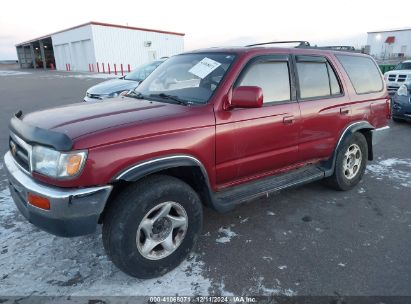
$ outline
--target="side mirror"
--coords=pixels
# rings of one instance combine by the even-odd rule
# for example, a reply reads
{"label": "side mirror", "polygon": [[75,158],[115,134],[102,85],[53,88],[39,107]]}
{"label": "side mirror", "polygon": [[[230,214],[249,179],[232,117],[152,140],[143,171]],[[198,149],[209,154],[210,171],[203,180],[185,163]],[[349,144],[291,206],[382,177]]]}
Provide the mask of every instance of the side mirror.
{"label": "side mirror", "polygon": [[231,99],[229,99],[229,108],[257,108],[262,107],[263,103],[263,92],[261,87],[255,86],[241,86],[233,89],[232,92]]}

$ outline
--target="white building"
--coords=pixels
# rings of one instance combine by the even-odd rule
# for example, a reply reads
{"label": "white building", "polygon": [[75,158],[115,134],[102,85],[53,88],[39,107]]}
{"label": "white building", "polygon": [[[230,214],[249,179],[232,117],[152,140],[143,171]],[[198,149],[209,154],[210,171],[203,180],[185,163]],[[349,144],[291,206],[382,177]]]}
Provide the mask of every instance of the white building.
{"label": "white building", "polygon": [[95,22],[91,22],[15,45],[21,68],[54,68],[58,70],[109,72],[120,71],[122,67],[125,72],[147,62],[164,57],[168,57],[183,52],[184,48],[184,34],[172,32]]}
{"label": "white building", "polygon": [[367,48],[369,48],[369,53],[379,59],[400,59],[406,57],[411,57],[411,28],[406,28],[404,29],[388,30],[382,31],[368,32],[367,44]]}

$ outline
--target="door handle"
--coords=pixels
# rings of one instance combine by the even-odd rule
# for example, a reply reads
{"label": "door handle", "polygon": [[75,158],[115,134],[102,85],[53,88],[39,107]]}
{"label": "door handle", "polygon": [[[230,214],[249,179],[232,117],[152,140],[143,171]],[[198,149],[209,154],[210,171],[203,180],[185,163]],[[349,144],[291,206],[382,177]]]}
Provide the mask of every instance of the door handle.
{"label": "door handle", "polygon": [[348,107],[344,107],[340,108],[340,114],[343,115],[348,115],[350,112],[350,108]]}
{"label": "door handle", "polygon": [[288,124],[293,124],[295,121],[295,117],[292,115],[288,115],[290,116],[284,116],[283,119],[283,124],[287,125]]}

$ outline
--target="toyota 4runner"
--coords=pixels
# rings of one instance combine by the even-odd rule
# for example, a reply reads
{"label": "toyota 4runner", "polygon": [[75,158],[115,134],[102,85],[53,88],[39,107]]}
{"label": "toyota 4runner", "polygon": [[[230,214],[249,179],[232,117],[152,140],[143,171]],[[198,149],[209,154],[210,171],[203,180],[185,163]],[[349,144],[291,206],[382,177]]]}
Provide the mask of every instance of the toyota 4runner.
{"label": "toyota 4runner", "polygon": [[135,277],[148,278],[159,276],[179,265],[192,249],[201,231],[204,205],[221,212],[229,211],[237,205],[268,193],[322,179],[337,190],[348,190],[357,185],[364,173],[367,161],[373,159],[373,146],[387,129],[390,116],[390,103],[381,73],[373,59],[366,55],[348,52],[324,50],[315,47],[285,48],[267,47],[263,45],[237,48],[213,48],[186,53],[172,57],[155,70],[136,90],[107,102],[69,105],[23,115],[20,110],[10,121],[10,148],[4,158],[11,194],[19,210],[33,224],[55,235],[72,237],[92,233],[102,224],[103,243],[108,256],[121,270]]}

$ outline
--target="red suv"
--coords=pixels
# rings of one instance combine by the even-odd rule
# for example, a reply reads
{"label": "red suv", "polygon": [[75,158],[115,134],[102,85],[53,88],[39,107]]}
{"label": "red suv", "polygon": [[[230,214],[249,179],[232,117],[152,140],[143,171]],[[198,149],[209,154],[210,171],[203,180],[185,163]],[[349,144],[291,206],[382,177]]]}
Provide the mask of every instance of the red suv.
{"label": "red suv", "polygon": [[337,190],[348,190],[354,187],[363,176],[367,161],[373,159],[373,146],[387,129],[390,116],[389,98],[380,71],[372,58],[359,53],[319,49],[306,44],[298,48],[277,48],[261,46],[201,50],[174,56],[161,65],[133,92],[107,102],[69,105],[27,114],[17,113],[10,121],[10,150],[4,157],[11,193],[19,210],[33,224],[51,233],[62,236],[76,236],[93,233],[99,223],[103,225],[103,243],[109,257],[124,272],[139,278],[149,278],[161,275],[176,267],[192,249],[201,231],[203,205],[222,212],[230,210],[241,203],[271,192],[325,178]]}

